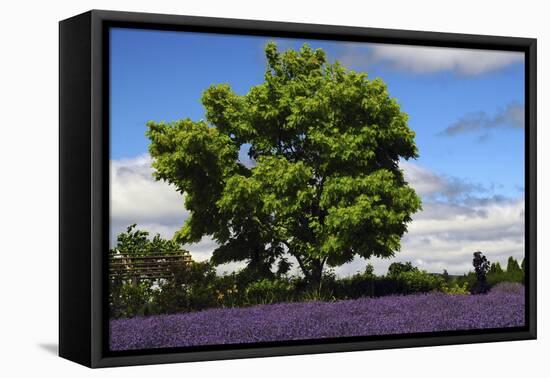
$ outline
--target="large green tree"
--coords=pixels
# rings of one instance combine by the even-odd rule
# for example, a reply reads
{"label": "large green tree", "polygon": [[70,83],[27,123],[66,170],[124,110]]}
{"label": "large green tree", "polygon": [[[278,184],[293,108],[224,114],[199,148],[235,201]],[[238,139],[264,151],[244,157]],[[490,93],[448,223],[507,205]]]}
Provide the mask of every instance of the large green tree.
{"label": "large green tree", "polygon": [[[212,85],[203,93],[202,102],[206,110],[206,121],[181,120],[170,123],[149,122],[147,131],[156,179],[172,183],[185,197],[185,204],[191,215],[174,238],[180,243],[196,242],[206,235],[213,237],[220,246],[213,254],[215,263],[247,260],[251,268],[266,271],[277,261],[281,270],[289,269],[285,256],[294,256],[307,280],[319,283],[325,266],[337,266],[350,261],[356,256],[392,257],[400,248],[400,242],[413,213],[421,208],[420,199],[406,181],[398,164],[400,159],[417,158],[414,132],[407,126],[407,115],[401,111],[398,102],[389,95],[386,85],[381,79],[369,80],[366,74],[346,69],[337,62],[329,64],[322,49],[313,50],[306,44],[298,51],[290,50],[280,53],[273,42],[265,47],[267,66],[263,83],[253,87],[244,95],[238,95],[226,84]],[[238,159],[241,150],[247,150],[253,164],[247,167]]]}

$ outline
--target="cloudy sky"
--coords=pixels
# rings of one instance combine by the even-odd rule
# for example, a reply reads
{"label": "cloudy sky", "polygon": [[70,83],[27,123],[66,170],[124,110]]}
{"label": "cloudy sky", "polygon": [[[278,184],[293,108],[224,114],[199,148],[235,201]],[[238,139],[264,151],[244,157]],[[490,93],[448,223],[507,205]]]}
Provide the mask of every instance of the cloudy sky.
{"label": "cloudy sky", "polygon": [[[416,214],[403,241],[402,249],[393,260],[371,260],[377,272],[384,273],[391,261],[410,261],[428,271],[461,274],[471,269],[472,252],[481,250],[493,261],[505,262],[509,255],[523,260],[524,250],[524,60],[523,54],[510,52],[288,39],[125,29],[112,29],[111,34],[111,241],[130,223],[138,223],[141,228],[170,238],[188,216],[181,197],[170,185],[152,180],[145,132],[147,120],[170,121],[187,117],[197,120],[205,117],[199,96],[211,83],[229,83],[238,94],[245,94],[249,88],[262,82],[265,66],[263,47],[268,40],[275,40],[281,49],[298,48],[305,42],[325,50],[330,61],[339,60],[347,67],[368,73],[370,78],[381,77],[388,85],[390,93],[409,115],[409,125],[416,133],[420,159],[400,162],[407,178],[423,199],[423,211]],[[205,237],[201,243],[187,246],[197,260],[207,259],[216,244]],[[336,269],[338,274],[345,275],[364,269],[365,261],[360,259]]]}

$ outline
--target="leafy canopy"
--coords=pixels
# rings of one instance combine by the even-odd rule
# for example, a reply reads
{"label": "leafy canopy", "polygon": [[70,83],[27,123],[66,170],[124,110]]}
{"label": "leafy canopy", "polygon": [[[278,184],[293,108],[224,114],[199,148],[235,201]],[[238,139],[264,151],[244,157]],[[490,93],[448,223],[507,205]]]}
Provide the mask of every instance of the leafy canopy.
{"label": "leafy canopy", "polygon": [[[381,79],[369,80],[366,74],[346,69],[337,62],[330,64],[321,49],[314,50],[305,44],[299,51],[290,50],[280,53],[273,42],[265,47],[267,66],[263,82],[253,87],[244,95],[235,94],[228,84],[211,85],[203,94],[201,100],[206,110],[206,121],[179,120],[171,123],[149,122],[147,131],[156,179],[173,184],[185,197],[185,205],[191,214],[174,239],[184,243],[197,242],[205,235],[211,235],[219,245],[212,258],[215,263],[246,260],[258,270],[270,269],[276,262],[283,271],[289,268],[288,254],[295,257],[307,279],[319,280],[325,265],[335,266],[351,261],[356,255],[368,258],[372,256],[389,257],[400,249],[400,240],[413,213],[421,209],[421,202],[413,188],[408,185],[398,164],[400,159],[416,158],[418,154],[413,131],[407,126],[407,115],[401,111],[398,102],[389,95],[386,85]],[[240,149],[247,150],[254,166],[245,166],[239,159]]]}
{"label": "leafy canopy", "polygon": [[393,277],[395,277],[404,272],[418,272],[419,270],[418,268],[413,266],[411,262],[407,262],[403,263],[399,262],[393,262],[388,268],[388,276]]}
{"label": "leafy canopy", "polygon": [[136,229],[137,224],[133,224],[127,227],[126,232],[119,233],[117,237],[117,243],[115,247],[110,250],[110,254],[124,254],[138,256],[147,256],[153,254],[161,254],[167,252],[173,252],[181,250],[181,246],[176,242],[171,240],[167,240],[161,237],[158,233],[151,239],[149,237],[149,232],[140,229]]}

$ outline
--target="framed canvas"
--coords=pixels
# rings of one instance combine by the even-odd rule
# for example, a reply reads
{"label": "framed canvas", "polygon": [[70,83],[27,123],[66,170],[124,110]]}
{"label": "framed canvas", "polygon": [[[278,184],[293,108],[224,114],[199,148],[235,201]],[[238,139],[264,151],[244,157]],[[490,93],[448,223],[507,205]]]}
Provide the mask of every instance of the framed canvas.
{"label": "framed canvas", "polygon": [[98,367],[532,339],[536,337],[536,39],[118,12],[94,10],[60,22],[60,188],[59,355],[89,367]]}

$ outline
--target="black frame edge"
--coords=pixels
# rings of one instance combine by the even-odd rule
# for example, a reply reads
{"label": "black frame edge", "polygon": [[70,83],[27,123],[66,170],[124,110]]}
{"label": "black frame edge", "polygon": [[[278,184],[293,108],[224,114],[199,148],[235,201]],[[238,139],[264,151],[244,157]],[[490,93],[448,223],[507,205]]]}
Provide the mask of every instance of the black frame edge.
{"label": "black frame edge", "polygon": [[235,34],[242,33],[253,35],[271,35],[275,33],[280,36],[298,36],[302,38],[333,39],[351,40],[356,39],[360,41],[368,38],[370,42],[375,42],[399,44],[422,44],[430,46],[473,48],[501,49],[520,51],[524,51],[525,47],[537,39],[522,37],[496,36],[491,35],[409,30],[322,24],[316,24],[259,20],[225,18],[149,13],[116,11],[95,9],[91,11],[95,17],[104,21],[124,22],[135,25],[143,24],[145,28],[173,30],[177,26],[184,27],[216,29],[221,33]]}
{"label": "black frame edge", "polygon": [[528,249],[525,254],[527,261],[527,271],[529,292],[528,301],[528,312],[529,330],[531,338],[537,339],[537,39],[530,39],[526,47],[526,102],[529,106],[525,113],[527,138],[526,143],[526,167],[525,172],[528,191],[528,203],[529,219],[525,219],[529,225],[526,235]]}
{"label": "black frame edge", "polygon": [[91,246],[90,219],[92,211],[90,200],[91,193],[90,160],[91,145],[89,128],[91,116],[90,105],[92,94],[90,83],[91,61],[91,41],[90,34],[91,11],[59,22],[59,356],[87,366],[91,366],[90,353],[91,344],[93,339],[91,325],[92,294],[90,284],[93,275],[90,266]]}
{"label": "black frame edge", "polygon": [[[276,356],[378,349],[399,348],[535,339],[536,335],[536,39],[365,28],[355,27],[244,20],[94,10],[60,23],[60,356],[91,367],[101,367]],[[112,21],[140,24],[145,28],[182,27],[202,28],[227,33],[277,34],[336,39],[348,39],[353,37],[389,43],[420,44],[435,46],[505,49],[526,52],[526,101],[529,105],[526,114],[526,177],[529,199],[527,206],[529,214],[526,222],[529,226],[526,242],[529,247],[527,264],[529,271],[528,284],[530,288],[528,296],[528,329],[512,332],[499,332],[484,334],[421,337],[417,338],[378,340],[324,344],[242,348],[238,349],[121,356],[107,356],[104,347],[103,299],[106,288],[102,283],[102,271],[104,267],[102,248],[108,244],[108,235],[104,228],[109,219],[103,210],[108,206],[108,176],[109,162],[105,157],[109,132],[103,128],[108,118],[103,110],[108,108],[104,94],[106,89],[103,84],[108,71],[104,71],[106,59],[103,49],[105,43],[104,24]],[[90,242],[87,251],[79,250],[76,255],[68,247],[69,242],[82,244],[82,238],[74,236],[64,242],[64,231],[76,229],[63,215],[75,201],[85,202],[89,207],[86,232]],[[82,161],[89,162],[87,173],[89,195],[71,194],[62,201],[62,197],[67,196],[68,185],[75,183],[68,166],[62,157],[67,156],[66,147],[74,151],[69,160],[79,161],[78,169],[83,169]],[[70,59],[73,64],[89,67],[88,96],[84,90],[67,97],[70,74],[62,71],[62,63]],[[69,28],[68,24],[80,18],[89,21],[89,29],[83,33],[89,37],[87,48],[74,46],[77,36],[66,37],[73,45],[62,41],[62,34],[76,31],[76,27]],[[88,148],[82,151],[66,145],[71,141],[69,126],[81,121],[90,126],[87,135],[78,137],[89,138]],[[79,320],[77,325],[62,324],[81,311],[67,310],[67,305],[84,292],[90,293],[88,312],[85,318]],[[71,271],[73,275],[89,275],[85,278],[79,277],[79,282],[85,284],[79,288],[68,288],[67,281]],[[67,105],[79,107],[86,115],[75,116],[67,114]],[[69,329],[76,329],[78,336],[66,337]],[[86,57],[76,53],[79,48]],[[73,172],[78,175],[85,176],[83,172]],[[85,233],[78,227],[81,236]],[[70,52],[69,46],[77,50]],[[69,297],[62,300],[62,294]]]}
{"label": "black frame edge", "polygon": [[109,113],[103,110],[108,108],[108,78],[108,54],[104,54],[104,47],[108,42],[108,36],[104,31],[102,18],[98,16],[96,11],[91,11],[91,65],[91,84],[92,96],[90,104],[91,108],[91,158],[92,194],[91,202],[92,208],[91,231],[93,236],[91,248],[92,254],[91,259],[92,279],[91,286],[92,294],[91,324],[93,338],[91,348],[91,367],[100,367],[107,344],[105,337],[108,324],[104,322],[105,303],[108,296],[108,286],[104,284],[104,272],[108,270],[107,260],[104,256],[109,247],[109,233],[108,229],[110,213],[108,209],[110,203],[109,172],[110,168],[109,159],[110,152],[109,137],[109,129],[103,125],[109,125]]}
{"label": "black frame edge", "polygon": [[432,347],[462,344],[474,344],[490,342],[506,342],[536,339],[530,331],[523,331],[514,333],[505,332],[483,335],[438,336],[419,338],[350,342],[346,342],[330,344],[315,344],[304,346],[253,347],[244,349],[234,349],[218,351],[184,352],[180,352],[157,354],[149,354],[129,356],[106,357],[99,359],[93,367],[110,367],[173,363],[208,361],[233,359],[256,358],[299,355],[377,350],[404,348]]}

